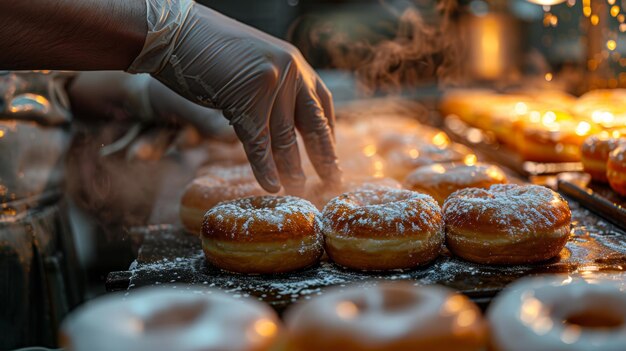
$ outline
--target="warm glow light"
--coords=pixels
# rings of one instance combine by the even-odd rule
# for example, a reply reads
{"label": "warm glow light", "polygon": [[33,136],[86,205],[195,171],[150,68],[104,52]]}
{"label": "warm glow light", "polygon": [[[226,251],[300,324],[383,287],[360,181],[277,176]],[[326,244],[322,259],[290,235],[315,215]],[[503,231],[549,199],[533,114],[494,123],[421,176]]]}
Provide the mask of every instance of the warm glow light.
{"label": "warm glow light", "polygon": [[501,45],[502,34],[503,32],[501,25],[497,18],[485,17],[482,21],[482,25],[477,28],[480,48],[479,52],[480,57],[477,58],[478,70],[483,77],[490,78],[498,78],[504,69],[504,63],[502,62],[503,52]]}
{"label": "warm glow light", "polygon": [[355,318],[358,314],[359,312],[358,308],[353,302],[349,301],[344,301],[339,303],[336,307],[336,312],[339,317],[343,319],[351,319]]}
{"label": "warm glow light", "polygon": [[587,122],[583,121],[579,123],[576,128],[575,133],[580,136],[583,136],[588,134],[591,128],[591,125]]}
{"label": "warm glow light", "polygon": [[464,306],[466,302],[466,298],[461,295],[454,295],[445,302],[442,307],[441,314],[445,316],[452,315],[458,313]]}
{"label": "warm glow light", "polygon": [[435,145],[440,147],[445,146],[447,145],[449,140],[447,135],[443,132],[438,132],[432,139],[432,143]]}
{"label": "warm glow light", "polygon": [[0,138],[4,137],[5,133],[3,130],[0,130]]}
{"label": "warm glow light", "polygon": [[419,151],[416,149],[412,149],[408,151],[409,155],[412,159],[417,159],[419,156]]}
{"label": "warm glow light", "polygon": [[529,2],[534,3],[540,5],[547,6],[551,6],[560,4],[566,1],[567,0],[526,0]]}
{"label": "warm glow light", "polygon": [[578,340],[580,336],[581,330],[581,328],[577,326],[571,325],[569,325],[563,332],[561,336],[561,340],[565,343],[568,344],[572,344]]}
{"label": "warm glow light", "polygon": [[377,151],[376,145],[372,144],[368,145],[363,149],[364,156],[371,157],[375,155]]}
{"label": "warm glow light", "polygon": [[528,107],[525,103],[521,102],[517,102],[515,106],[515,111],[518,115],[522,115],[527,113],[528,111]]}
{"label": "warm glow light", "polygon": [[471,154],[466,156],[465,155],[463,163],[466,165],[471,166],[476,164],[477,162],[477,156],[473,154]]}
{"label": "warm glow light", "polygon": [[541,114],[537,111],[531,111],[530,116],[530,121],[533,123],[537,123],[541,121]]}
{"label": "warm glow light", "polygon": [[549,111],[545,113],[542,118],[542,123],[546,125],[551,124],[555,122],[557,117],[555,113],[551,111]]}
{"label": "warm glow light", "polygon": [[538,318],[543,307],[543,304],[537,299],[533,297],[527,297],[522,304],[520,314],[520,318],[523,323],[530,325]]}
{"label": "warm glow light", "polygon": [[615,0],[607,0],[608,4],[610,5],[614,5],[615,4]]}
{"label": "warm glow light", "polygon": [[469,310],[469,309],[461,312],[458,316],[456,321],[458,326],[462,327],[466,327],[471,325],[471,324],[475,322],[477,315],[475,311],[473,310]]}
{"label": "warm glow light", "polygon": [[595,14],[591,16],[590,20],[592,25],[598,25],[599,21],[599,17]]}
{"label": "warm glow light", "polygon": [[616,17],[619,15],[620,11],[620,7],[616,5],[615,5],[611,7],[610,12],[611,16]]}
{"label": "warm glow light", "polygon": [[444,167],[440,164],[436,164],[431,167],[432,171],[438,174],[444,174],[446,171],[445,167]]}
{"label": "warm glow light", "polygon": [[254,331],[259,335],[265,337],[270,337],[274,335],[277,331],[277,326],[273,321],[266,319],[261,319],[254,323]]}
{"label": "warm glow light", "polygon": [[607,48],[612,51],[616,49],[616,46],[617,44],[615,40],[608,40],[606,44]]}
{"label": "warm glow light", "polygon": [[553,77],[553,74],[551,73],[546,73],[545,76],[545,80],[548,81],[552,81]]}
{"label": "warm glow light", "polygon": [[384,166],[382,162],[381,161],[377,161],[375,162],[374,163],[374,169],[375,171],[373,175],[374,178],[380,178],[384,177],[384,171],[383,173]]}

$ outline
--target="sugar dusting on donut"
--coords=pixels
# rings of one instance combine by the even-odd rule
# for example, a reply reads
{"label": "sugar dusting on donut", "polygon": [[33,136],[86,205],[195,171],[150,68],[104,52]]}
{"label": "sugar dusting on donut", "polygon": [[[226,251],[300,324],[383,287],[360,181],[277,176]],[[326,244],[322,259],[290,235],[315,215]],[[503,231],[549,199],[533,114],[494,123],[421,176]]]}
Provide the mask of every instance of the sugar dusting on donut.
{"label": "sugar dusting on donut", "polygon": [[395,228],[396,232],[401,234],[409,231],[427,230],[432,231],[439,230],[442,224],[439,206],[431,196],[407,190],[388,188],[356,191],[344,194],[335,198],[328,203],[324,210],[323,226],[328,226],[341,233],[346,234],[358,227],[374,227]]}
{"label": "sugar dusting on donut", "polygon": [[[468,216],[468,214],[476,214],[484,221],[495,226],[500,230],[510,233],[518,233],[529,234],[545,228],[549,228],[561,221],[565,211],[570,212],[567,204],[559,194],[545,187],[535,185],[521,186],[513,184],[496,184],[487,189],[469,188],[460,190],[452,194],[445,203],[443,210],[447,223],[464,222],[477,220],[476,216]],[[565,204],[565,210],[551,205],[562,202]]]}
{"label": "sugar dusting on donut", "polygon": [[241,230],[246,235],[251,235],[250,228],[257,222],[261,222],[276,226],[278,230],[282,230],[283,226],[294,225],[293,220],[294,216],[303,216],[306,220],[321,229],[320,214],[316,207],[309,201],[293,196],[262,196],[260,197],[247,197],[232,201],[222,202],[211,209],[204,217],[211,216],[213,225],[223,228],[228,228],[233,238]]}

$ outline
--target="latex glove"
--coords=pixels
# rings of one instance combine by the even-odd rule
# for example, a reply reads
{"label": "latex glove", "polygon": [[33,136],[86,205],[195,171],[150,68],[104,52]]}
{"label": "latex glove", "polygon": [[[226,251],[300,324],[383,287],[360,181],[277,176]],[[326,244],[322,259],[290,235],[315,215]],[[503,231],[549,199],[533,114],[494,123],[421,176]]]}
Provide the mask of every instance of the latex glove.
{"label": "latex glove", "polygon": [[208,107],[221,109],[242,142],[257,179],[266,190],[277,193],[282,182],[288,192],[301,192],[305,181],[296,139],[296,129],[301,133],[309,156],[319,175],[326,183],[335,184],[340,181],[341,175],[337,162],[332,133],[335,117],[330,93],[296,48],[283,41],[226,17],[208,8],[187,0],[146,0],[148,11],[148,33],[144,49],[129,68],[129,72],[148,72],[172,89],[188,99]]}

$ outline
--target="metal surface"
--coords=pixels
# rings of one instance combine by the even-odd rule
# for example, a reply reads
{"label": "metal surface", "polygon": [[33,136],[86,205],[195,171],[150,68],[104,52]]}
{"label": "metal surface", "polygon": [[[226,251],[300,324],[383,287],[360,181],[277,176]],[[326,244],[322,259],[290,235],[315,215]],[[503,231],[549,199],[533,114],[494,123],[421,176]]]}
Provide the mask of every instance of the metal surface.
{"label": "metal surface", "polygon": [[127,271],[111,273],[106,281],[108,291],[131,290],[144,286],[169,284],[178,289],[177,284],[190,283],[201,289],[205,287],[219,288],[235,296],[253,296],[270,304],[280,312],[293,303],[323,293],[327,287],[347,284],[370,285],[380,281],[409,280],[417,285],[442,284],[463,292],[484,307],[496,293],[508,284],[523,276],[550,273],[561,273],[585,276],[601,273],[620,278],[625,277],[626,261],[626,234],[612,225],[602,220],[574,202],[570,202],[573,213],[572,237],[559,257],[543,264],[516,266],[491,266],[468,263],[453,257],[446,251],[433,263],[426,267],[409,271],[395,271],[387,273],[360,273],[346,270],[329,263],[325,257],[319,266],[299,272],[277,276],[246,276],[224,272],[206,263],[198,239],[170,226],[156,226],[139,228],[133,231],[132,237],[139,245],[138,258]]}
{"label": "metal surface", "polygon": [[626,199],[620,196],[616,193],[606,184],[591,181],[591,177],[587,174],[583,173],[563,173],[558,178],[558,187],[560,191],[576,200],[592,211],[618,226],[622,229],[626,231]]}

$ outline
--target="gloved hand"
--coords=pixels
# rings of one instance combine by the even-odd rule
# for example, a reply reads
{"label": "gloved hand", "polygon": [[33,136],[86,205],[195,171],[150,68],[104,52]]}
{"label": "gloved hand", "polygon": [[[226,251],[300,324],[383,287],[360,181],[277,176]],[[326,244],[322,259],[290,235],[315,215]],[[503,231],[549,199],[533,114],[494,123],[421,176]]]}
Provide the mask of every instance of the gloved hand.
{"label": "gloved hand", "polygon": [[332,133],[335,117],[330,93],[296,48],[287,43],[224,16],[190,0],[147,0],[148,32],[144,48],[128,69],[130,73],[148,72],[169,87],[188,99],[208,107],[221,109],[242,142],[258,181],[268,191],[277,192],[282,182],[288,192],[301,192],[305,181],[296,140],[296,129],[300,132],[311,160],[321,178],[329,184],[339,183],[341,175],[337,162]]}

